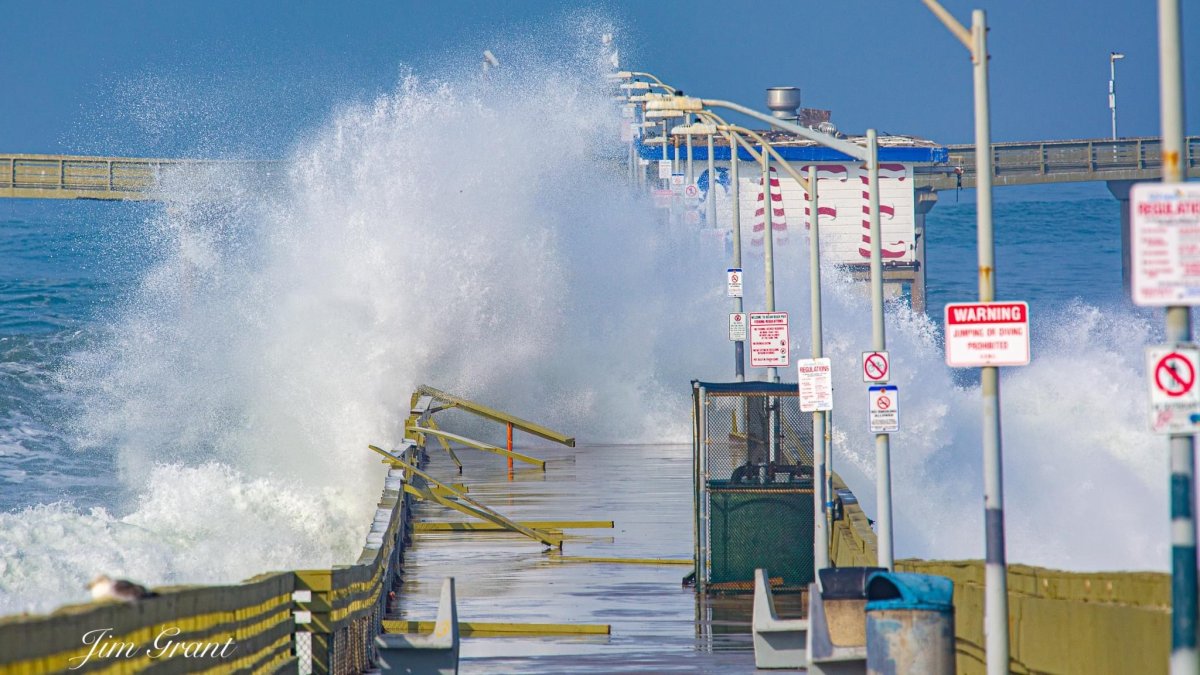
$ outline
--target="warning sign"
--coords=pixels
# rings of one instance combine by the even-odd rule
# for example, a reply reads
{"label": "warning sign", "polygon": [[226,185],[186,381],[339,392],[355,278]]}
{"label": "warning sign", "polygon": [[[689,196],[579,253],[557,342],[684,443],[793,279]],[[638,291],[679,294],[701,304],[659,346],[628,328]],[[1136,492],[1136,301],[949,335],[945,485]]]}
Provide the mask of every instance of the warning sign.
{"label": "warning sign", "polygon": [[1028,304],[1024,302],[995,302],[991,303],[951,303],[946,305],[944,330],[947,366],[956,367],[1011,366],[1027,365],[1030,360],[1030,342]]}
{"label": "warning sign", "polygon": [[739,298],[743,297],[743,270],[740,268],[729,268],[727,271],[727,296],[731,298]]}
{"label": "warning sign", "polygon": [[869,424],[871,433],[889,433],[899,431],[899,422],[898,387],[894,385],[869,386]]}
{"label": "warning sign", "polygon": [[798,359],[798,371],[799,405],[802,412],[828,411],[833,409],[833,396],[831,366],[831,361],[828,357],[817,359]]}
{"label": "warning sign", "polygon": [[701,193],[700,189],[697,185],[693,183],[686,186],[683,193],[685,198],[692,199],[698,199]]}
{"label": "warning sign", "polygon": [[864,382],[871,383],[886,383],[889,379],[890,367],[889,357],[886,351],[862,352],[863,374]]}
{"label": "warning sign", "polygon": [[746,315],[743,313],[730,313],[729,318],[728,329],[729,341],[744,342],[747,338],[747,328]]}
{"label": "warning sign", "polygon": [[1200,349],[1194,346],[1168,347],[1164,346],[1147,348],[1147,370],[1150,390],[1151,426],[1154,431],[1160,433],[1200,433],[1200,388],[1196,385],[1197,374],[1200,369]]}
{"label": "warning sign", "polygon": [[1132,272],[1132,295],[1135,304],[1146,306],[1200,305],[1200,183],[1138,183],[1130,190],[1130,249]]}
{"label": "warning sign", "polygon": [[787,367],[790,363],[789,353],[788,314],[784,312],[757,312],[749,314],[749,329],[751,360],[751,367]]}
{"label": "warning sign", "polygon": [[673,169],[671,160],[667,159],[660,159],[658,162],[658,179],[671,179]]}

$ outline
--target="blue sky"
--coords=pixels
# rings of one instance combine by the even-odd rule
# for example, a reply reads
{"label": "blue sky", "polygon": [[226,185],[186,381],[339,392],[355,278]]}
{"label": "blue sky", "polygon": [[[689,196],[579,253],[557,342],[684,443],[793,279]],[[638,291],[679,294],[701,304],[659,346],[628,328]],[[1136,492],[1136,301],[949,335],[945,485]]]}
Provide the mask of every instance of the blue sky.
{"label": "blue sky", "polygon": [[[511,53],[557,39],[565,17],[585,13],[614,21],[625,66],[654,72],[690,93],[735,100],[762,108],[766,86],[799,85],[806,106],[831,108],[839,127],[850,132],[869,127],[924,136],[946,143],[969,142],[972,134],[971,68],[966,52],[917,0],[830,2],[719,2],[709,0],[608,3],[508,2],[331,2],[181,1],[43,2],[0,0],[0,92],[0,151],[147,154],[243,153],[278,156],[305,127],[320,123],[337,105],[390,90],[404,66],[432,75],[474,66],[485,47],[512,64]],[[1111,0],[1089,2],[946,0],[945,5],[965,23],[976,5],[988,10],[991,30],[993,127],[995,140],[1105,137],[1110,133],[1107,103],[1108,52],[1127,54],[1118,64],[1118,117],[1121,135],[1156,135],[1159,129],[1155,3]],[[1185,2],[1185,63],[1200,64],[1200,9]],[[1200,134],[1200,65],[1185,71],[1188,94],[1188,133]]]}

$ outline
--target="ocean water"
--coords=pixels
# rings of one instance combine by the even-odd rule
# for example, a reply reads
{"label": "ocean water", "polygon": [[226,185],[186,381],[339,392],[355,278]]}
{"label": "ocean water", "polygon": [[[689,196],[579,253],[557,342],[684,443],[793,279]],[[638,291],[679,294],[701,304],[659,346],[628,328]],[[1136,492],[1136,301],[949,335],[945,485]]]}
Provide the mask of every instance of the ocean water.
{"label": "ocean water", "polygon": [[[282,182],[225,169],[165,187],[170,205],[0,201],[0,612],[37,611],[85,599],[84,582],[101,571],[150,584],[235,581],[265,570],[342,564],[356,556],[383,478],[366,445],[397,443],[412,388],[423,382],[497,405],[598,443],[687,441],[689,380],[732,378],[723,292],[725,262],[686,228],[664,226],[650,201],[629,186],[619,165],[618,116],[600,76],[591,25],[573,42],[536,55],[529,49],[486,79],[474,71],[405,75],[393,90],[370,100],[340,102],[314,130],[296,133]],[[1099,185],[996,190],[998,296],[1031,302],[1034,363],[1002,374],[1003,420],[1010,560],[1073,569],[1166,569],[1168,562],[1166,442],[1147,432],[1142,353],[1161,336],[1161,316],[1131,307],[1120,285],[1119,207]],[[903,431],[892,437],[897,556],[964,558],[982,555],[982,492],[978,392],[969,374],[944,367],[938,313],[943,302],[975,298],[974,207],[968,193],[943,193],[927,224],[931,319],[895,305],[887,317],[895,383],[902,387]],[[836,466],[872,514],[874,459],[856,361],[869,343],[870,314],[864,289],[830,271],[826,278],[826,350],[836,364]],[[807,253],[798,241],[776,260],[778,309],[807,317]],[[747,307],[761,305],[761,266],[749,261]],[[807,330],[793,330],[794,358],[808,353]]]}

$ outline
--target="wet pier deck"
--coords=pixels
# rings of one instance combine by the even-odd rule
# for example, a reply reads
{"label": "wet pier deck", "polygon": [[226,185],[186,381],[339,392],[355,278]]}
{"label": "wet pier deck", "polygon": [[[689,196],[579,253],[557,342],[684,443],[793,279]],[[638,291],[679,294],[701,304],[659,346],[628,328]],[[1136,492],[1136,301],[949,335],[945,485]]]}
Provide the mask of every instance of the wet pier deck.
{"label": "wet pier deck", "polygon": [[[562,561],[535,541],[510,533],[417,532],[406,554],[401,619],[432,620],[443,576],[456,576],[459,622],[572,623],[611,624],[611,635],[524,637],[463,637],[461,673],[557,672],[561,673],[670,672],[753,672],[749,596],[716,600],[701,609],[693,590],[680,584],[691,565],[652,565]],[[615,528],[567,530],[563,557],[646,558],[692,560],[691,448],[686,445],[549,447],[517,448],[548,460],[546,471],[518,466],[510,483],[504,457],[458,450],[465,467],[461,478],[444,451],[431,443],[427,470],[441,480],[468,484],[471,497],[517,520],[612,520]],[[460,521],[461,514],[436,504],[419,503],[414,510],[414,521]],[[781,611],[796,610],[781,603]]]}

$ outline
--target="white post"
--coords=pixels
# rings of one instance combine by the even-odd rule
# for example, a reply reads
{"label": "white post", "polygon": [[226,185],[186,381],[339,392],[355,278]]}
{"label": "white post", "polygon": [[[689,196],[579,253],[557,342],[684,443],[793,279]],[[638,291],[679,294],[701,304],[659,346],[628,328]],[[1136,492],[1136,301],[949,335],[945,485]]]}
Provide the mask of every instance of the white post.
{"label": "white post", "polygon": [[[870,255],[870,277],[872,317],[872,350],[877,351],[886,351],[883,298],[882,240],[879,207],[879,184],[877,135],[875,129],[867,129],[868,159],[868,201],[871,244]],[[875,438],[876,445],[877,529],[879,565],[889,570],[893,570],[892,516],[890,462],[890,436],[886,433],[878,433]]]}
{"label": "white post", "polygon": [[[827,498],[826,494],[825,433],[825,411],[813,411],[812,416],[813,429],[812,438],[812,448],[814,468],[814,529],[813,542],[815,571],[830,567],[826,509]],[[819,219],[817,185],[817,164],[809,166],[809,198],[810,286],[812,359],[823,358],[823,346]]]}

